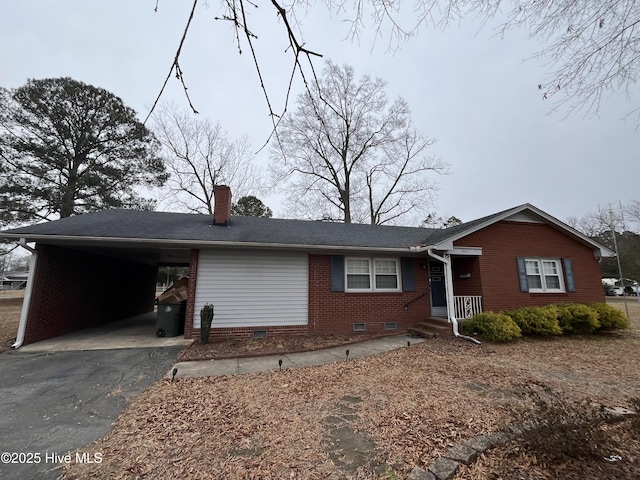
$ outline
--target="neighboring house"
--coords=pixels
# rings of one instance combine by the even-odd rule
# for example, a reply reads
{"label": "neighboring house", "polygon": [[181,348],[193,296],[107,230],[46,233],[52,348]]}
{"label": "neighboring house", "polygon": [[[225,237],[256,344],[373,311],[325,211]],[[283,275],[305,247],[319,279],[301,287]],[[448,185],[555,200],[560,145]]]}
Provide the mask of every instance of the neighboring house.
{"label": "neighboring house", "polygon": [[28,277],[28,272],[12,272],[10,273],[6,273],[2,275],[0,285],[0,289],[5,290],[20,290],[25,288],[27,283]]}
{"label": "neighboring house", "polygon": [[604,302],[598,259],[614,253],[532,205],[526,204],[446,229],[433,229],[230,216],[231,193],[228,187],[217,186],[214,216],[129,210],[108,210],[1,232],[4,238],[36,243],[16,346],[60,335],[76,329],[152,311],[158,265],[190,266],[185,333],[186,338],[198,336],[200,324],[199,310],[208,302],[215,306],[212,335],[282,333],[335,333],[404,331],[426,318],[437,317],[452,323],[484,310],[494,311],[557,302]]}

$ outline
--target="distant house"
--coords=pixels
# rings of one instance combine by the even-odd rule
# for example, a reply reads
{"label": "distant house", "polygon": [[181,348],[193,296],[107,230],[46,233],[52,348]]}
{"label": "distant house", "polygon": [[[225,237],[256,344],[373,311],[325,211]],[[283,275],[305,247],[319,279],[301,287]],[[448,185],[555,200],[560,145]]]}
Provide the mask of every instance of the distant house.
{"label": "distant house", "polygon": [[446,229],[434,229],[230,216],[231,192],[226,186],[216,188],[214,216],[129,210],[108,210],[1,232],[4,238],[36,243],[33,259],[33,280],[27,292],[17,344],[34,342],[79,329],[153,310],[157,268],[161,265],[190,266],[185,337],[197,337],[200,326],[199,310],[208,302],[215,306],[212,335],[238,335],[290,333],[402,332],[430,316],[452,324],[484,309],[493,311],[558,302],[588,302],[605,301],[598,259],[614,253],[532,205],[526,204]]}
{"label": "distant house", "polygon": [[26,286],[28,278],[28,272],[12,272],[10,273],[5,273],[1,278],[0,285],[0,289],[5,290],[17,290],[24,289]]}

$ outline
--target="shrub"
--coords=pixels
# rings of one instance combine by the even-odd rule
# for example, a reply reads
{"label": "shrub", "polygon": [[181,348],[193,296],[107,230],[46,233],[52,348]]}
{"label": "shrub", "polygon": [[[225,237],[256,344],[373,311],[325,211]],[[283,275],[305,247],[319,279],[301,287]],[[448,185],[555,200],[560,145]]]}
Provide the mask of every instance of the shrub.
{"label": "shrub", "polygon": [[555,304],[558,314],[558,322],[563,332],[567,334],[587,334],[592,333],[599,328],[598,317],[597,312],[588,306],[583,304]]}
{"label": "shrub", "polygon": [[589,306],[597,313],[599,326],[598,331],[605,331],[630,328],[630,324],[628,319],[622,311],[606,303],[596,303]]}
{"label": "shrub", "polygon": [[636,398],[631,399],[631,409],[636,413],[631,416],[631,430],[636,436],[640,437],[640,398],[636,397]]}
{"label": "shrub", "polygon": [[616,448],[616,440],[609,435],[604,427],[607,419],[602,415],[601,406],[593,404],[588,398],[582,401],[572,401],[547,388],[542,392],[530,387],[526,389],[526,394],[534,404],[534,408],[525,410],[516,415],[516,420],[524,427],[521,435],[515,441],[520,444],[521,448],[535,455],[541,455],[549,459],[562,461],[566,457],[577,459],[600,458]]}
{"label": "shrub", "polygon": [[521,337],[520,327],[508,316],[501,313],[489,312],[486,312],[475,315],[463,324],[463,329],[465,333],[479,336],[486,340],[498,342],[503,342],[512,340]]}
{"label": "shrub", "polygon": [[527,307],[507,312],[505,313],[512,318],[519,327],[522,334],[543,335],[562,335],[562,330],[558,322],[558,312],[554,304],[541,307]]}
{"label": "shrub", "polygon": [[200,313],[201,319],[201,344],[208,344],[211,326],[214,315],[214,309],[213,305],[209,304],[205,304],[205,306],[201,309]]}

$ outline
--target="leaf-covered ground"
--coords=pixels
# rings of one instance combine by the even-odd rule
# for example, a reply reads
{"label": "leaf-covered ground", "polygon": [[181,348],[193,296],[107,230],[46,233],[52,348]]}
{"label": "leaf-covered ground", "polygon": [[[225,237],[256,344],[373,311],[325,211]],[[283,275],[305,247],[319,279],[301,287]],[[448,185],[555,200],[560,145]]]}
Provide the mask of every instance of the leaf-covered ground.
{"label": "leaf-covered ground", "polygon": [[[518,341],[507,345],[487,344],[479,346],[460,340],[439,338],[377,356],[316,367],[233,376],[160,381],[134,399],[128,410],[121,415],[111,432],[91,446],[92,451],[102,452],[102,464],[76,464],[65,468],[62,478],[177,478],[282,479],[405,478],[414,466],[426,467],[453,444],[508,427],[515,413],[532,406],[525,393],[529,385],[541,386],[563,398],[611,406],[630,406],[631,399],[640,397],[640,307],[631,302],[633,330],[620,334]],[[507,446],[491,450],[471,466],[460,470],[456,479],[640,478],[640,440],[628,421],[608,427],[620,442],[613,454],[622,459],[613,463],[600,458],[587,461],[554,462]]]}
{"label": "leaf-covered ground", "polygon": [[213,338],[206,345],[197,340],[186,348],[179,357],[179,361],[187,361],[271,355],[309,351],[366,341],[385,336],[382,334],[355,334],[351,335],[279,335],[258,339],[233,337]]}
{"label": "leaf-covered ground", "polygon": [[9,349],[17,335],[18,326],[21,309],[22,300],[24,295],[24,289],[17,291],[0,291],[0,353]]}

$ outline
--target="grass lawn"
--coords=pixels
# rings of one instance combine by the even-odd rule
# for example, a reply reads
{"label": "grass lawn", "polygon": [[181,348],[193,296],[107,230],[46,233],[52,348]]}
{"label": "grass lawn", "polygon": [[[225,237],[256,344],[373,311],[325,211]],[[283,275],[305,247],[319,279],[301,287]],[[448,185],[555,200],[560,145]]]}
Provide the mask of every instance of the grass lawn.
{"label": "grass lawn", "polygon": [[[632,330],[604,335],[545,339],[525,339],[509,344],[484,343],[479,346],[461,340],[440,338],[369,358],[316,367],[244,375],[159,381],[134,399],[106,436],[81,450],[102,453],[102,464],[76,464],[64,468],[62,479],[86,478],[281,479],[333,479],[358,478],[405,479],[415,466],[425,468],[454,445],[484,434],[503,430],[529,412],[537,411],[533,394],[556,402],[556,411],[581,413],[602,407],[630,407],[640,396],[640,308],[636,299],[628,299]],[[486,452],[472,465],[459,470],[455,479],[640,479],[640,420],[628,420],[600,426],[601,437],[594,437],[595,452],[577,455],[532,451],[516,441]],[[624,299],[612,299],[613,304],[624,310]]]}

